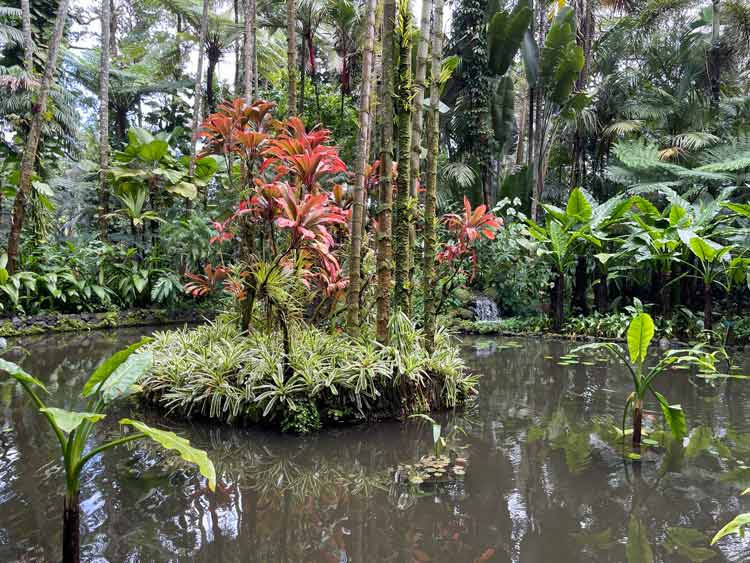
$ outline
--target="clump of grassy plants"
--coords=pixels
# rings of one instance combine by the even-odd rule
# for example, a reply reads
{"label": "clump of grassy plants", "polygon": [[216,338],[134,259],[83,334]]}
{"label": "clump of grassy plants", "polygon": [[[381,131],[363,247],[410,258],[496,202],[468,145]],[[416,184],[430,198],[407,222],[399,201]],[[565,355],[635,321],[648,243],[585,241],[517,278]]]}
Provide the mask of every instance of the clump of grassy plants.
{"label": "clump of grassy plants", "polygon": [[156,333],[150,348],[154,357],[153,367],[141,382],[144,396],[151,401],[182,416],[202,416],[229,422],[264,422],[288,431],[303,433],[316,430],[327,423],[344,421],[353,422],[399,416],[456,406],[474,391],[478,377],[467,371],[454,340],[446,331],[438,331],[434,353],[427,352],[422,333],[407,317],[400,315],[391,320],[391,345],[383,347],[370,338],[353,339],[344,334],[331,334],[302,323],[289,325],[290,351],[285,352],[284,339],[279,331],[242,332],[235,321],[221,319],[201,327]]}

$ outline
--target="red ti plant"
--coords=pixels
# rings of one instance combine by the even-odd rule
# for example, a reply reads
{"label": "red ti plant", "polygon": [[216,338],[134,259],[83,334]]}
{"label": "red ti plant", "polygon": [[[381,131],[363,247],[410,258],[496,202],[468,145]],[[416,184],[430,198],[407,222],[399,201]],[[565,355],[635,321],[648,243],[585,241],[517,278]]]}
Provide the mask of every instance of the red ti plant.
{"label": "red ti plant", "polygon": [[[347,214],[342,207],[347,198],[335,179],[348,172],[335,147],[329,145],[330,131],[317,127],[307,132],[302,121],[295,117],[283,122],[272,120],[272,104],[260,100],[249,106],[241,98],[224,104],[203,123],[204,154],[222,154],[227,160],[230,179],[228,185],[238,192],[239,202],[227,220],[213,224],[216,233],[210,243],[220,243],[233,240],[235,232],[241,244],[238,263],[213,269],[207,264],[205,275],[188,275],[191,281],[185,289],[194,295],[202,296],[218,288],[218,282],[223,280],[223,288],[240,303],[243,329],[250,329],[256,302],[264,299],[267,323],[274,318],[281,324],[287,341],[286,321],[293,299],[281,297],[286,290],[277,286],[282,283],[288,289],[297,281],[305,285],[310,300],[317,303],[316,312],[326,301],[330,312],[346,284],[336,254],[339,244],[347,233]],[[239,186],[231,178],[238,161],[241,172]]]}
{"label": "red ti plant", "polygon": [[464,195],[464,208],[463,213],[450,213],[443,216],[442,221],[455,239],[446,245],[436,256],[437,262],[447,265],[449,269],[441,288],[441,299],[437,309],[438,313],[447,296],[453,288],[453,284],[458,274],[463,272],[464,261],[468,258],[471,265],[471,273],[469,277],[469,283],[473,280],[476,274],[477,260],[476,243],[483,239],[494,240],[496,231],[503,225],[502,219],[487,211],[487,205],[480,205],[473,209],[467,197]]}

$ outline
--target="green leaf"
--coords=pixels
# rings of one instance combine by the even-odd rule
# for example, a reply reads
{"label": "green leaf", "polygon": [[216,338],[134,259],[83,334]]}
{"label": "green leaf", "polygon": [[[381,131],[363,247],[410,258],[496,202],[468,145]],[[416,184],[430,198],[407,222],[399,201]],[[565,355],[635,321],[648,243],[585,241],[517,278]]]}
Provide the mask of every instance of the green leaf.
{"label": "green leaf", "polygon": [[166,189],[168,192],[176,194],[190,200],[194,200],[197,196],[197,188],[195,184],[186,181],[182,181],[172,186],[167,186]]}
{"label": "green leaf", "polygon": [[586,222],[592,218],[592,208],[580,188],[574,188],[571,192],[566,205],[566,213],[570,216],[577,218],[581,222]]}
{"label": "green leaf", "polygon": [[46,392],[47,390],[43,383],[28,373],[15,363],[0,358],[0,371],[4,371],[21,383],[24,383],[39,387]]}
{"label": "green leaf", "polygon": [[750,525],[750,513],[745,513],[739,515],[717,532],[710,544],[713,545],[722,538],[727,535],[737,533],[744,537],[744,526]]}
{"label": "green leaf", "polygon": [[629,326],[627,333],[627,339],[630,359],[632,363],[636,364],[645,361],[647,354],[649,345],[654,335],[654,324],[652,318],[646,313],[641,312],[634,317]]}
{"label": "green leaf", "polygon": [[168,152],[169,147],[167,142],[162,140],[154,140],[141,146],[138,151],[139,158],[147,162],[159,162]]}
{"label": "green leaf", "polygon": [[659,404],[668,427],[676,439],[680,440],[687,435],[687,427],[685,414],[680,405],[670,405],[664,396],[657,392],[652,390]]}
{"label": "green leaf", "polygon": [[712,263],[717,256],[718,252],[715,243],[712,243],[698,236],[693,236],[689,241],[688,246],[695,256],[705,263]]}
{"label": "green leaf", "polygon": [[677,205],[671,205],[669,213],[669,222],[671,226],[676,226],[682,219],[686,214],[685,209]]}
{"label": "green leaf", "polygon": [[127,396],[132,392],[132,386],[153,366],[153,355],[149,350],[141,353],[129,356],[102,384],[100,388],[100,393],[106,402]]}
{"label": "green leaf", "polygon": [[628,537],[626,547],[626,555],[628,563],[654,563],[653,553],[646,532],[646,528],[640,520],[635,515],[631,515],[628,524]]}
{"label": "green leaf", "polygon": [[151,337],[145,337],[138,342],[124,349],[117,352],[98,366],[84,386],[82,393],[83,398],[91,395],[101,383],[108,379],[117,368],[130,357],[130,355],[142,346],[152,341]]}
{"label": "green leaf", "polygon": [[216,481],[216,475],[215,468],[205,451],[192,447],[187,439],[181,437],[172,432],[155,429],[141,422],[125,418],[118,421],[122,425],[126,425],[131,426],[168,450],[173,450],[177,451],[182,459],[196,465],[202,475],[208,479],[208,484],[211,491],[215,491]]}
{"label": "green leaf", "polygon": [[98,413],[72,411],[51,407],[39,409],[40,411],[51,416],[58,427],[64,432],[68,434],[77,428],[84,420],[88,420],[92,422],[96,422],[104,418],[107,415]]}

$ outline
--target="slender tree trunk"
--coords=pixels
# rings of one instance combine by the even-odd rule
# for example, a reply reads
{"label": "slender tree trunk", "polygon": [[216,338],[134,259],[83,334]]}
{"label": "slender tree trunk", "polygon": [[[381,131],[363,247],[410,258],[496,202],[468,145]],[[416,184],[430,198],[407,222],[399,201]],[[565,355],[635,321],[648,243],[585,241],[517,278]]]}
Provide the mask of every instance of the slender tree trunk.
{"label": "slender tree trunk", "polygon": [[111,29],[110,0],[102,0],[101,7],[101,49],[100,72],[100,84],[99,101],[100,105],[99,126],[100,130],[99,141],[99,223],[100,239],[105,242],[108,238],[109,191],[107,178],[109,153],[109,80],[110,58],[110,33]]}
{"label": "slender tree trunk", "polygon": [[671,264],[666,264],[662,274],[661,297],[662,312],[664,317],[668,319],[671,318],[672,308],[672,286],[671,281],[672,277]]}
{"label": "slender tree trunk", "polygon": [[579,255],[577,258],[575,274],[575,284],[573,308],[575,309],[583,315],[587,315],[589,311],[586,297],[588,286],[587,260],[585,255]]}
{"label": "slender tree trunk", "polygon": [[437,172],[439,149],[439,111],[440,93],[437,78],[440,74],[442,61],[443,25],[443,0],[434,0],[434,10],[432,28],[432,43],[430,89],[430,105],[427,124],[428,128],[427,179],[424,218],[424,250],[423,286],[425,325],[425,337],[428,351],[432,352],[434,348],[434,341],[436,320],[437,292],[436,285],[435,260],[437,243],[436,230],[437,217],[436,211]]}
{"label": "slender tree trunk", "polygon": [[607,314],[609,309],[608,300],[608,276],[606,266],[599,264],[598,267],[599,277],[599,281],[596,285],[596,307],[598,312],[602,314]]}
{"label": "slender tree trunk", "polygon": [[218,56],[218,50],[214,50],[212,47],[207,50],[207,57],[206,88],[206,102],[207,114],[215,113],[216,107],[214,84],[215,80],[215,71],[219,61]]}
{"label": "slender tree trunk", "polygon": [[565,285],[564,272],[556,266],[555,269],[555,275],[552,288],[551,301],[553,317],[553,328],[556,332],[561,330],[564,322],[564,289]]}
{"label": "slender tree trunk", "polygon": [[[237,96],[241,95],[240,84],[241,75],[244,71],[241,67],[241,57],[240,53],[241,49],[240,44],[240,40],[239,38],[234,41],[234,87],[235,95]],[[239,26],[239,18],[240,6],[238,0],[233,0],[233,17],[235,26]],[[246,2],[243,0],[242,8],[244,13],[246,13]],[[243,38],[246,39],[246,32]]]}
{"label": "slender tree trunk", "polygon": [[[204,55],[208,26],[209,0],[203,0],[203,7],[198,44],[198,57],[195,84],[194,85],[194,97],[192,121],[193,128],[191,142],[191,152],[189,166],[189,175],[191,179],[194,176],[197,147],[197,142],[199,135],[202,111],[201,112],[202,100],[202,93],[201,89],[202,83]],[[187,201],[188,209],[190,206],[190,200]]]}
{"label": "slender tree trunk", "polygon": [[712,285],[710,282],[704,281],[703,293],[704,307],[704,330],[712,331],[712,313],[713,309],[712,290]]}
{"label": "slender tree trunk", "polygon": [[253,103],[254,87],[254,66],[255,54],[254,50],[256,30],[255,28],[256,10],[256,0],[245,0],[244,42],[243,63],[244,74],[243,79],[243,93],[247,104]]}
{"label": "slender tree trunk", "polygon": [[388,326],[391,308],[392,262],[392,224],[393,186],[392,180],[393,146],[394,80],[394,30],[396,11],[395,0],[384,0],[382,52],[383,52],[383,96],[380,107],[381,139],[377,251],[376,263],[377,275],[377,290],[376,295],[377,307],[376,332],[378,340],[383,343],[388,342]]}
{"label": "slender tree trunk", "polygon": [[[426,77],[430,35],[430,14],[432,6],[432,0],[423,0],[421,9],[419,43],[417,49],[415,78],[414,85],[414,112],[412,116],[412,131],[410,177],[410,195],[416,209],[419,205],[418,185],[420,181],[420,171],[423,133],[424,129],[424,101],[426,85]],[[415,272],[415,265],[418,261],[416,239],[416,221],[411,221],[409,225],[409,282],[413,283]]]}
{"label": "slender tree trunk", "polygon": [[117,8],[115,0],[111,0],[110,7],[110,57],[117,57],[118,53],[117,34],[117,26],[118,22],[117,17]]}
{"label": "slender tree trunk", "polygon": [[295,115],[297,102],[296,89],[297,64],[296,60],[297,56],[296,33],[296,0],[286,0],[287,16],[287,62],[288,78],[289,82],[288,87],[288,116]]}
{"label": "slender tree trunk", "polygon": [[712,0],[713,15],[712,20],[712,42],[710,56],[710,77],[711,99],[711,105],[714,110],[718,109],[720,95],[721,77],[721,51],[720,28],[720,0]]}
{"label": "slender tree trunk", "polygon": [[32,108],[31,123],[22,158],[18,188],[14,203],[12,221],[7,245],[8,269],[11,274],[16,272],[18,264],[18,256],[21,234],[25,217],[26,201],[30,193],[44,116],[47,108],[47,103],[53,83],[57,65],[58,55],[62,41],[67,15],[69,0],[60,0],[53,33],[50,41],[45,72],[37,94],[36,102]]}
{"label": "slender tree trunk", "polygon": [[31,24],[30,0],[21,0],[22,22],[24,61],[24,68],[30,77],[34,71],[34,63],[33,59],[34,47]]}
{"label": "slender tree trunk", "polygon": [[400,4],[398,11],[398,26],[396,34],[399,48],[399,64],[395,87],[398,111],[398,170],[395,215],[395,274],[394,307],[411,317],[411,282],[409,278],[410,268],[410,225],[413,225],[413,206],[410,202],[411,185],[410,162],[411,158],[412,104],[411,39],[411,12],[408,5]]}
{"label": "slender tree trunk", "polygon": [[362,63],[362,73],[359,118],[359,133],[357,147],[357,159],[355,167],[355,179],[353,195],[352,226],[351,244],[349,262],[349,285],[347,291],[347,329],[350,335],[359,336],[360,314],[361,268],[362,240],[364,228],[365,204],[365,172],[369,158],[369,139],[371,127],[371,112],[370,104],[372,59],[375,39],[375,21],[377,0],[367,0],[366,9],[366,19],[367,23]]}
{"label": "slender tree trunk", "polygon": [[526,123],[526,118],[529,105],[525,104],[521,107],[519,120],[516,153],[516,165],[520,166],[524,161],[524,142]]}
{"label": "slender tree trunk", "polygon": [[80,494],[77,490],[75,493],[66,494],[64,498],[63,529],[63,563],[80,563],[80,505],[79,498]]}

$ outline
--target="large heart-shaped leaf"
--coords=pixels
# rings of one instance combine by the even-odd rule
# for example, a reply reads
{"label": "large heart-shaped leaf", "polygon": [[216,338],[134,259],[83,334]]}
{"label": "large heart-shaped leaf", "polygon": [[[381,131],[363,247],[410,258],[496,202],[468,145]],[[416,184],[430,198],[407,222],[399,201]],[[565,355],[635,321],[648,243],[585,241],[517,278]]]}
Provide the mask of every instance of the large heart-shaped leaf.
{"label": "large heart-shaped leaf", "polygon": [[138,151],[138,156],[143,160],[149,162],[158,162],[167,154],[169,147],[167,142],[162,140],[155,140],[141,146]]}
{"label": "large heart-shaped leaf", "polygon": [[179,436],[172,432],[156,429],[140,422],[125,418],[120,420],[120,424],[131,426],[168,450],[173,450],[177,451],[182,459],[196,465],[203,476],[207,478],[209,489],[214,492],[216,484],[216,475],[215,468],[205,451],[191,446],[188,440]]}
{"label": "large heart-shaped leaf", "polygon": [[117,352],[98,366],[84,386],[82,393],[83,398],[91,395],[102,382],[103,382],[124,362],[139,348],[153,340],[149,337],[145,337],[131,346]]}
{"label": "large heart-shaped leaf", "polygon": [[675,438],[681,441],[687,434],[687,425],[684,411],[680,405],[670,405],[664,396],[654,390],[653,392],[658,401],[667,425]]}
{"label": "large heart-shaped leaf", "polygon": [[0,371],[4,371],[21,383],[29,384],[40,388],[47,391],[43,383],[28,373],[15,363],[0,358]]}
{"label": "large heart-shaped leaf", "polygon": [[750,513],[745,513],[739,515],[717,532],[710,544],[713,545],[722,538],[727,535],[737,533],[744,537],[744,527],[750,525]]}
{"label": "large heart-shaped leaf", "polygon": [[646,313],[642,312],[634,317],[629,326],[627,333],[627,339],[630,358],[632,363],[642,363],[646,358],[649,345],[654,335],[654,324],[652,318]]}
{"label": "large heart-shaped leaf", "polygon": [[571,192],[567,202],[566,209],[567,216],[568,215],[575,218],[581,222],[585,222],[591,219],[592,215],[592,208],[585,196],[580,188],[574,188]]}
{"label": "large heart-shaped leaf", "polygon": [[124,397],[131,394],[135,383],[149,370],[153,364],[153,355],[149,350],[138,354],[134,354],[127,358],[102,384],[100,388],[100,392],[105,402],[110,402],[116,399]]}
{"label": "large heart-shaped leaf", "polygon": [[70,411],[53,407],[41,408],[40,411],[51,416],[57,426],[67,434],[78,428],[83,421],[88,420],[92,422],[96,422],[104,418],[106,415],[98,413]]}

